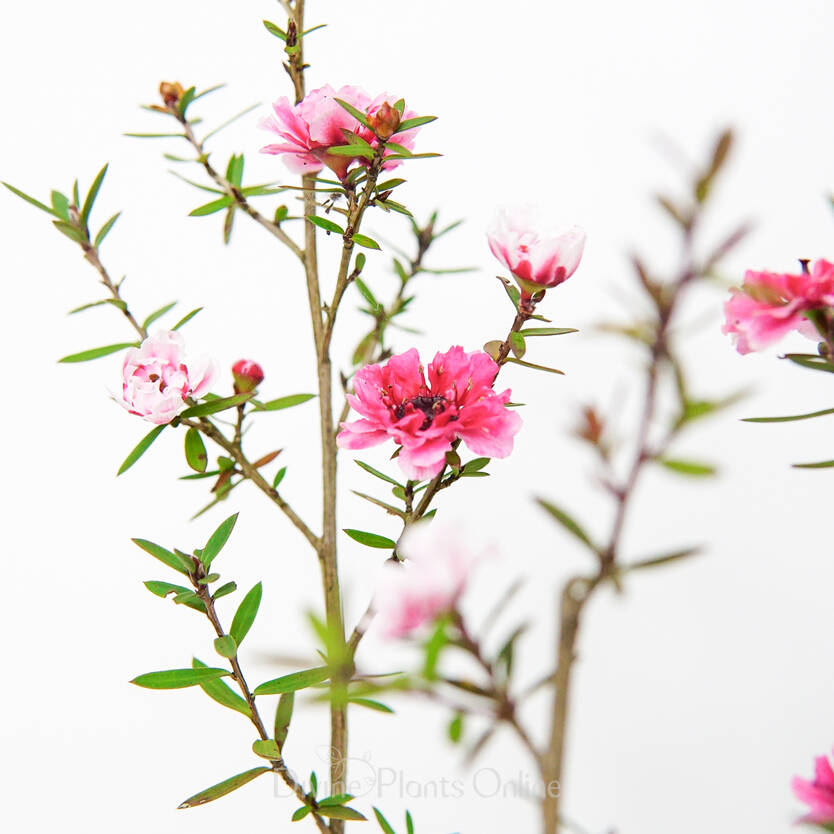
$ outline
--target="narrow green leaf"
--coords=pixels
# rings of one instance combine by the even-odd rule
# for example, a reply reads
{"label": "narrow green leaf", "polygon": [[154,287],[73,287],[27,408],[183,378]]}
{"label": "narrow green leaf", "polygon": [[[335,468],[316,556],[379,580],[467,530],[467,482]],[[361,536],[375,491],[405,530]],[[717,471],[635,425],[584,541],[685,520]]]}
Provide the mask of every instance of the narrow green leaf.
{"label": "narrow green leaf", "polygon": [[517,359],[521,359],[526,352],[526,345],[524,337],[519,333],[515,332],[510,335],[510,345],[513,353]]}
{"label": "narrow green leaf", "polygon": [[[180,116],[185,117],[188,108],[195,98],[196,92],[196,88],[192,86],[185,90],[179,101],[178,109]],[[191,124],[195,124],[198,120],[192,120]]]}
{"label": "narrow green leaf", "polygon": [[43,211],[54,216],[56,215],[53,209],[43,203],[28,195],[6,182],[1,182],[7,189],[20,198]]}
{"label": "narrow green leaf", "polygon": [[262,411],[274,411],[281,410],[302,404],[314,398],[315,394],[305,394],[290,395],[282,397],[260,404],[254,406],[255,410]]}
{"label": "narrow green leaf", "polygon": [[271,767],[261,766],[244,772],[221,782],[187,799],[179,805],[177,809],[184,809],[198,806],[219,798],[241,787],[264,773],[271,772]]}
{"label": "narrow green leaf", "polygon": [[578,539],[595,552],[598,552],[596,547],[582,526],[563,510],[547,500],[539,498],[536,502],[564,527]]}
{"label": "narrow green leaf", "polygon": [[83,229],[87,227],[89,217],[101,186],[108,169],[108,165],[106,163],[96,176],[86,196],[80,215],[80,225]]}
{"label": "narrow green leaf", "polygon": [[414,834],[414,825],[411,813],[408,811],[406,811],[406,824],[407,834]]}
{"label": "narrow green leaf", "polygon": [[71,315],[96,307],[104,305],[109,305],[114,306],[121,310],[125,310],[127,305],[122,299],[108,298],[99,301],[87,303],[73,309],[68,312],[67,315]]}
{"label": "narrow green leaf", "polygon": [[117,472],[117,476],[122,474],[132,467],[147,450],[161,433],[165,429],[166,425],[157,426],[144,436],[123,462]]}
{"label": "narrow green leaf", "polygon": [[336,819],[358,821],[365,821],[367,818],[362,814],[349,806],[335,805],[321,805],[320,803],[318,810],[321,815],[329,818]]}
{"label": "narrow green leaf", "polygon": [[461,470],[461,476],[471,475],[484,469],[491,461],[491,459],[487,457],[479,457],[467,462],[466,462]]}
{"label": "narrow green leaf", "polygon": [[380,250],[380,246],[376,241],[369,237],[355,232],[352,237],[353,241],[360,246],[371,249]]}
{"label": "narrow green leaf", "polygon": [[393,478],[383,473],[366,463],[359,460],[353,461],[364,470],[370,474],[390,484],[404,488],[404,485]]}
{"label": "narrow green leaf", "polygon": [[286,33],[282,29],[272,22],[267,20],[262,20],[263,24],[266,29],[269,33],[285,42],[286,42]]}
{"label": "narrow green leaf", "polygon": [[53,221],[53,225],[63,234],[74,242],[79,243],[86,243],[86,236],[84,232],[75,226],[65,221],[59,220],[57,221]]}
{"label": "narrow green leaf", "polygon": [[691,547],[667,554],[637,561],[633,563],[621,566],[620,570],[624,573],[658,566],[662,566],[701,553],[701,548],[697,547]]}
{"label": "narrow green leaf", "polygon": [[216,600],[224,596],[234,592],[237,588],[236,582],[230,582],[225,584],[216,590],[212,596],[213,599]]}
{"label": "narrow green leaf", "polygon": [[260,757],[274,761],[281,760],[281,753],[276,741],[269,739],[267,740],[257,740],[252,745],[252,751]]}
{"label": "narrow green leaf", "polygon": [[332,146],[327,149],[328,154],[339,156],[354,157],[360,157],[371,161],[375,155],[374,150],[368,146],[355,143],[351,144]]}
{"label": "narrow green leaf", "polygon": [[834,467],[834,460],[827,460],[829,461],[824,461],[812,463],[807,463],[793,464],[792,467],[795,468],[811,469],[828,468]]}
{"label": "narrow green leaf", "polygon": [[150,133],[128,132],[123,134],[124,136],[134,138],[185,138],[184,134],[180,133]]}
{"label": "narrow green leaf", "polygon": [[397,128],[397,133],[398,133],[430,123],[438,119],[436,116],[422,116],[402,121]]}
{"label": "narrow green leaf", "polygon": [[380,309],[381,306],[370,289],[364,281],[357,277],[354,282],[357,289],[363,297],[374,310]]}
{"label": "narrow green leaf", "polygon": [[274,725],[274,737],[280,751],[286,741],[292,717],[294,705],[294,692],[287,692],[280,695],[276,711]]}
{"label": "narrow green leaf", "polygon": [[189,591],[185,587],[162,581],[149,580],[143,583],[146,588],[152,593],[159,597],[164,598],[173,593],[180,594]]}
{"label": "narrow green leaf", "polygon": [[785,358],[798,365],[811,369],[834,373],[834,365],[818,355],[810,354],[798,354],[792,353],[785,355]]}
{"label": "narrow green leaf", "polygon": [[463,717],[462,713],[458,712],[454,716],[450,722],[447,730],[449,739],[452,743],[456,744],[461,741],[463,734]]}
{"label": "narrow green leaf", "polygon": [[178,302],[174,301],[174,302],[169,303],[149,314],[143,323],[142,328],[146,330],[151,324],[159,319],[174,307]]}
{"label": "narrow green leaf", "polygon": [[241,602],[234,616],[229,632],[238,646],[241,644],[253,624],[258,611],[262,596],[262,583],[258,582],[246,595]]}
{"label": "narrow green leaf", "polygon": [[318,800],[318,805],[328,807],[326,806],[331,806],[343,805],[356,797],[353,794],[345,793],[335,794]]}
{"label": "narrow green leaf", "polygon": [[190,212],[188,216],[198,217],[207,216],[225,209],[234,204],[234,199],[228,195],[200,206]]}
{"label": "narrow green leaf", "polygon": [[214,639],[214,647],[216,652],[221,656],[228,659],[234,658],[237,653],[237,646],[236,642],[232,636],[228,634]]}
{"label": "narrow green leaf", "polygon": [[385,834],[395,834],[394,830],[382,813],[378,808],[374,807],[373,806],[373,810],[379,825],[382,830]]}
{"label": "narrow green leaf", "polygon": [[164,690],[184,688],[199,685],[203,682],[231,675],[229,671],[218,668],[204,667],[206,668],[190,668],[170,670],[147,673],[137,677],[129,682],[144,688]]}
{"label": "narrow green leaf", "polygon": [[137,346],[136,342],[130,343],[120,343],[87,350],[66,356],[59,360],[60,363],[72,363],[88,361],[103,357],[128,348]]}
{"label": "narrow green leaf", "polygon": [[359,697],[350,697],[346,700],[350,703],[377,711],[390,714],[394,713],[393,709],[385,704],[375,700]]}
{"label": "narrow green leaf", "polygon": [[200,556],[201,561],[207,569],[220,552],[225,545],[234,527],[238,517],[238,513],[235,513],[223,521],[212,534],[204,548]]}
{"label": "narrow green leaf", "polygon": [[834,414],[834,408],[830,408],[808,413],[798,415],[775,417],[743,418],[743,421],[754,423],[772,423],[789,422],[803,420],[831,414]]}
{"label": "narrow green leaf", "polygon": [[310,813],[311,809],[310,807],[305,805],[299,808],[292,814],[291,821],[295,822],[300,820],[306,817]]}
{"label": "narrow green leaf", "polygon": [[223,411],[243,403],[251,398],[251,394],[240,394],[229,397],[212,399],[189,408],[183,411],[179,416],[183,418],[200,417],[209,415]]}
{"label": "narrow green leaf", "polygon": [[277,472],[273,481],[273,489],[277,489],[280,484],[286,475],[287,468],[288,467],[284,466]]}
{"label": "narrow green leaf", "polygon": [[193,101],[195,101],[225,87],[226,85],[225,83],[221,83],[213,86],[205,90],[198,93],[194,95]]}
{"label": "narrow green leaf", "polygon": [[344,531],[349,537],[358,542],[369,547],[383,549],[396,549],[396,542],[391,539],[384,536],[369,532],[349,528],[345,528]]}
{"label": "narrow green leaf", "polygon": [[714,466],[691,461],[665,458],[662,458],[657,461],[668,469],[677,473],[692,476],[709,476],[716,474],[716,469]]}
{"label": "narrow green leaf", "polygon": [[[248,718],[251,717],[251,712],[246,700],[233,691],[223,680],[218,678],[210,680],[200,684],[201,689],[211,698],[216,702],[226,707],[234,710],[244,715]],[[196,658],[192,658],[192,668],[209,668]]]}
{"label": "narrow green leaf", "polygon": [[305,218],[314,225],[328,232],[332,232],[340,235],[344,235],[344,229],[336,223],[326,218],[315,215],[310,215]]}
{"label": "narrow green leaf", "polygon": [[202,306],[191,311],[178,322],[174,326],[171,330],[176,330],[180,329],[183,325],[189,321],[201,311],[203,308]]}
{"label": "narrow green leaf", "polygon": [[205,473],[207,466],[207,452],[199,430],[192,427],[186,432],[184,444],[186,461],[190,467],[199,473]]}
{"label": "narrow green leaf", "polygon": [[65,220],[69,221],[69,198],[64,195],[60,192],[53,190],[51,193],[51,203],[55,214]]}
{"label": "narrow green leaf", "polygon": [[524,337],[547,336],[561,335],[579,332],[577,328],[563,328],[543,327],[541,328],[526,328],[519,331]]}
{"label": "narrow green leaf", "polygon": [[509,357],[506,361],[516,364],[533,369],[555,374],[564,375],[563,371],[545,366],[533,363],[513,357]]}
{"label": "narrow green leaf", "polygon": [[120,216],[121,212],[117,212],[104,224],[95,236],[94,245],[97,249],[99,247]]}
{"label": "narrow green leaf", "polygon": [[366,115],[347,102],[338,98],[333,99],[344,109],[365,127],[369,127]]}
{"label": "narrow green leaf", "polygon": [[193,568],[191,561],[152,542],[139,538],[133,538],[132,541],[139,547],[165,564],[183,574],[189,574]]}
{"label": "narrow green leaf", "polygon": [[311,669],[285,675],[263,683],[254,690],[254,695],[271,695],[298,691],[323,682],[329,678],[330,672],[329,667],[317,667]]}

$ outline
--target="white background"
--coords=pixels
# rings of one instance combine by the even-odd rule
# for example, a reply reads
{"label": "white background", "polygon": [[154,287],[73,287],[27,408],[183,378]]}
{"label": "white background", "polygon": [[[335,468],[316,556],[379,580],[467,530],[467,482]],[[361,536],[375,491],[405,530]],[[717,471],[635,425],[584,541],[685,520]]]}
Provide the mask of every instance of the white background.
{"label": "white background", "polygon": [[[310,2],[308,23],[331,23],[308,40],[309,85],[352,83],[405,96],[410,106],[442,117],[419,137],[419,147],[445,156],[408,167],[402,196],[419,217],[440,206],[444,220],[467,216],[468,224],[439,244],[432,265],[479,267],[469,275],[422,279],[409,322],[427,332],[413,340],[426,354],[459,342],[471,350],[505,332],[509,314],[482,232],[496,203],[534,200],[588,229],[588,252],[576,277],[548,297],[544,313],[584,334],[536,343],[531,357],[566,369],[564,379],[508,368],[505,381],[528,406],[514,456],[491,467],[494,478],[468,482],[443,496],[444,514],[472,519],[505,553],[467,601],[474,620],[516,575],[529,580],[519,606],[495,629],[496,639],[525,616],[536,615],[521,661],[527,681],[552,668],[553,601],[559,581],[584,566],[583,554],[531,504],[541,493],[571,508],[601,537],[611,509],[590,484],[591,458],[567,436],[582,402],[617,408],[619,432],[627,434],[639,396],[639,358],[628,345],[592,334],[592,323],[628,314],[633,282],[625,255],[638,248],[661,274],[674,263],[674,234],[651,195],[681,182],[668,142],[701,159],[719,126],[734,124],[740,141],[721,184],[706,242],[750,216],[757,230],[727,264],[726,277],[737,281],[745,266],[790,269],[798,257],[831,256],[832,216],[825,195],[834,182],[830,99],[832,5],[824,0],[726,0],[557,3],[389,0],[385,3]],[[264,579],[264,608],[247,641],[246,662],[254,682],[282,673],[271,655],[311,656],[303,611],[319,607],[316,566],[299,535],[253,490],[243,486],[219,512],[186,521],[205,499],[202,485],[176,481],[185,471],[179,437],[165,435],[133,471],[115,481],[117,464],[148,428],[107,399],[118,384],[118,357],[73,367],[55,365],[58,356],[131,336],[109,307],[66,318],[64,311],[101,296],[91,269],[40,213],[5,193],[0,196],[4,405],[2,812],[10,830],[211,832],[250,827],[289,830],[293,802],[274,799],[265,780],[205,808],[175,812],[183,797],[253,765],[249,725],[196,690],[155,694],[128,685],[137,673],[212,659],[210,633],[197,615],[151,596],[140,583],[166,573],[128,542],[131,535],[192,549],[232,510],[242,510],[237,530],[217,566],[244,589]],[[708,556],[634,579],[619,599],[605,591],[589,609],[581,644],[566,789],[566,812],[590,832],[633,834],[783,834],[799,811],[788,782],[833,744],[831,473],[790,470],[789,463],[833,456],[830,421],[756,427],[738,417],[830,407],[829,380],[778,361],[775,354],[740,358],[720,332],[721,290],[694,299],[685,331],[693,386],[704,397],[750,387],[747,401],[683,438],[677,452],[721,463],[722,476],[705,484],[654,473],[644,482],[626,532],[625,552],[635,558],[698,542],[708,543]],[[278,43],[261,29],[261,17],[282,20],[278,3],[147,0],[137,6],[83,0],[13,5],[0,34],[4,129],[0,135],[0,177],[42,198],[112,163],[94,218],[125,210],[102,254],[140,314],[179,298],[181,311],[206,305],[185,332],[194,350],[212,352],[225,368],[242,355],[263,362],[268,397],[312,389],[313,376],[302,281],[291,259],[259,228],[240,219],[230,248],[220,245],[220,217],[187,218],[205,196],[168,176],[162,154],[185,146],[123,138],[122,131],[165,128],[136,104],[153,101],[160,78],[229,87],[200,104],[209,123],[288,92]],[[444,713],[405,701],[394,718],[357,711],[351,722],[356,774],[390,767],[415,784],[465,779],[463,799],[410,798],[396,784],[371,797],[399,827],[407,803],[422,832],[536,830],[536,808],[529,802],[480,797],[444,739]],[[248,437],[252,452],[285,446],[286,493],[306,518],[316,518],[314,404],[265,417]],[[252,115],[217,137],[217,155],[246,151],[248,182],[288,178],[279,160],[256,154],[265,140]],[[301,773],[323,771],[325,710],[308,704],[293,729],[287,755]],[[344,539],[345,597],[351,623],[365,605],[379,555]],[[479,762],[511,781],[530,769],[511,737],[499,736]],[[341,506],[342,525],[396,532],[394,526],[349,496]],[[366,669],[401,668],[409,656],[370,637],[360,656]],[[336,345],[343,356],[360,334],[356,294],[349,294]],[[392,290],[386,256],[370,256],[367,277],[382,295]],[[379,215],[368,228],[386,240],[407,240],[401,218]],[[377,490],[347,459],[342,487]],[[546,733],[546,703],[526,714],[536,737]],[[334,241],[323,242],[326,286],[331,282]],[[388,447],[363,456],[384,467]],[[780,347],[810,347],[799,336]]]}

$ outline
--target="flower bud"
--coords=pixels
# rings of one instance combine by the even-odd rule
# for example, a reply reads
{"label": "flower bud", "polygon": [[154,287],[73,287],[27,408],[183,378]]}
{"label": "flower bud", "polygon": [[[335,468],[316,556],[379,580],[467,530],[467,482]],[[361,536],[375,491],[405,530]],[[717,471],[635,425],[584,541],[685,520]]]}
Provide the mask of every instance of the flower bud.
{"label": "flower bud", "polygon": [[160,83],[159,92],[167,108],[177,107],[185,91],[179,82],[168,82],[164,81]]}
{"label": "flower bud", "polygon": [[264,378],[264,373],[260,365],[251,360],[241,359],[234,363],[232,367],[232,372],[234,379],[234,387],[235,393],[249,393],[255,390]]}
{"label": "flower bud", "polygon": [[399,112],[387,102],[383,102],[375,112],[369,115],[367,120],[369,125],[375,132],[379,138],[386,141],[392,137],[397,131],[401,120],[401,116]]}

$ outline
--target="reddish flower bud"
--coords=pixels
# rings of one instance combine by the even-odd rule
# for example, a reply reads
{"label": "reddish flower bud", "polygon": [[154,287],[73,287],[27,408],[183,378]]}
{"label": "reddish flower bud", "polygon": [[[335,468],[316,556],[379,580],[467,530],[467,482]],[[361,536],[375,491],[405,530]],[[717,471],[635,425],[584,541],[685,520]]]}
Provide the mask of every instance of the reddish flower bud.
{"label": "reddish flower bud", "polygon": [[160,83],[159,92],[167,108],[172,108],[178,105],[185,91],[179,82],[166,82],[164,81]]}
{"label": "reddish flower bud", "polygon": [[264,373],[260,365],[251,360],[241,359],[234,363],[232,367],[232,371],[234,379],[234,389],[236,393],[249,393],[255,390],[264,378]]}
{"label": "reddish flower bud", "polygon": [[400,112],[386,102],[383,102],[376,111],[368,115],[367,121],[369,125],[381,140],[388,140],[397,132],[401,119]]}

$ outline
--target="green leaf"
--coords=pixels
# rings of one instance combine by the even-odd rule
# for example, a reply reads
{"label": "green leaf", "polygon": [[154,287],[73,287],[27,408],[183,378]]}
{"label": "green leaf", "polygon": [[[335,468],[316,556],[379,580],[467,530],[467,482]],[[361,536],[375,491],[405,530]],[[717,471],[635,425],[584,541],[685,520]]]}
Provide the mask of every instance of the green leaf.
{"label": "green leaf", "polygon": [[533,363],[513,357],[509,357],[506,361],[516,364],[533,369],[547,372],[555,374],[564,375],[563,371],[545,366]]}
{"label": "green leaf", "polygon": [[547,500],[539,498],[536,502],[574,536],[595,552],[598,552],[596,547],[582,526],[563,510]]}
{"label": "green leaf", "polygon": [[122,474],[132,467],[147,450],[166,427],[166,425],[157,426],[144,436],[123,462],[117,472],[117,476]]}
{"label": "green leaf", "polygon": [[20,198],[43,211],[54,216],[56,215],[53,209],[43,203],[28,195],[6,182],[1,182],[7,189]]}
{"label": "green leaf", "polygon": [[701,553],[701,548],[697,547],[692,547],[662,555],[642,560],[629,564],[621,566],[620,570],[624,573],[664,565],[675,562],[693,555],[697,555]]}
{"label": "green leaf", "polygon": [[240,394],[229,397],[212,399],[189,408],[180,413],[179,417],[183,418],[200,417],[209,415],[223,411],[236,406],[245,402],[251,398],[251,394]]}
{"label": "green leaf", "polygon": [[228,582],[216,590],[212,596],[212,599],[216,600],[224,596],[234,592],[237,588],[236,582]]}
{"label": "green leaf", "polygon": [[262,20],[263,24],[269,33],[285,42],[286,42],[286,33],[279,27],[275,24],[267,20]]}
{"label": "green leaf", "polygon": [[326,681],[330,675],[329,667],[317,667],[310,669],[285,675],[263,683],[254,690],[254,695],[267,695],[280,694],[297,691]]}
{"label": "green leaf", "polygon": [[829,461],[824,461],[812,463],[807,463],[793,464],[792,467],[795,468],[812,469],[825,468],[829,468],[834,467],[834,460],[827,460]]}
{"label": "green leaf", "polygon": [[361,821],[368,819],[362,814],[349,806],[335,805],[325,805],[319,804],[318,808],[318,812],[323,816],[334,819]]}
{"label": "green leaf", "polygon": [[196,92],[196,88],[193,86],[185,90],[179,102],[178,109],[180,116],[185,117],[188,108],[195,98]]}
{"label": "green leaf", "polygon": [[291,821],[295,822],[300,820],[306,817],[310,813],[311,809],[310,807],[305,805],[299,808],[292,814]]}
{"label": "green leaf", "polygon": [[374,157],[375,153],[371,147],[357,143],[351,144],[332,146],[327,149],[327,153],[333,155],[351,157],[360,157],[371,161]]}
{"label": "green leaf", "polygon": [[150,541],[139,538],[133,538],[132,541],[139,547],[165,564],[177,571],[187,575],[193,570],[193,563],[185,557],[170,551]]}
{"label": "green leaf", "polygon": [[349,537],[358,542],[369,547],[383,549],[396,549],[396,542],[391,539],[384,536],[369,532],[349,528],[345,528],[344,531]]}
{"label": "green leaf", "polygon": [[543,327],[541,328],[526,328],[519,331],[521,335],[526,337],[562,335],[579,332],[577,328],[565,328]]}
{"label": "green leaf", "polygon": [[202,668],[190,668],[161,671],[142,674],[129,682],[144,688],[164,690],[184,688],[199,685],[204,682],[232,675],[229,671],[217,668],[206,667]]}
{"label": "green leaf", "polygon": [[176,306],[177,302],[176,301],[165,305],[148,315],[141,327],[146,330],[154,322],[160,318],[166,313]]}
{"label": "green leaf", "polygon": [[290,395],[282,397],[263,403],[254,405],[255,409],[259,411],[274,411],[281,410],[299,405],[315,398],[315,394],[305,394]]}
{"label": "green leaf", "polygon": [[665,458],[661,458],[657,461],[668,469],[681,474],[693,476],[709,476],[716,474],[716,469],[714,466],[691,461]]}
{"label": "green leaf", "polygon": [[74,242],[79,243],[86,243],[86,234],[76,226],[61,220],[57,221],[53,221],[53,225],[63,234]]}
{"label": "green leaf", "polygon": [[456,744],[461,741],[463,733],[463,717],[462,713],[458,712],[454,716],[450,722],[447,730],[449,739],[452,743]]}
{"label": "green leaf", "polygon": [[744,422],[759,423],[772,423],[789,422],[803,420],[831,414],[834,414],[834,408],[830,408],[808,413],[798,415],[775,417],[742,418]]}
{"label": "green leaf", "polygon": [[315,215],[310,215],[305,218],[314,225],[327,231],[343,235],[344,233],[344,229],[334,222],[326,218]]}
{"label": "green leaf", "polygon": [[372,292],[365,282],[357,277],[354,281],[355,284],[360,293],[363,297],[374,310],[379,309],[382,307],[376,299]]}
{"label": "green leaf", "polygon": [[[218,678],[210,680],[200,684],[201,689],[211,698],[216,702],[226,707],[234,710],[244,715],[248,718],[251,717],[251,712],[246,700],[236,693],[222,680]],[[209,668],[196,658],[192,658],[192,668]]]}
{"label": "green leaf", "polygon": [[491,459],[486,457],[478,457],[464,464],[460,473],[462,477],[471,476],[477,473],[480,473],[491,461]]}
{"label": "green leaf", "polygon": [[177,809],[184,809],[198,806],[219,798],[241,787],[264,773],[271,772],[271,767],[261,766],[244,772],[221,782],[187,799],[179,805]]}
{"label": "green leaf", "polygon": [[408,811],[406,811],[406,824],[407,834],[414,834],[414,825],[411,813]]}
{"label": "green leaf", "polygon": [[397,128],[397,133],[398,133],[430,123],[438,119],[436,116],[422,116],[402,121]]}
{"label": "green leaf", "polygon": [[371,249],[380,250],[380,246],[376,241],[369,237],[355,232],[352,237],[353,241],[360,246]]}
{"label": "green leaf", "polygon": [[269,739],[267,740],[256,740],[252,745],[252,750],[256,755],[269,760],[277,761],[281,759],[281,753],[278,744],[273,740]]}
{"label": "green leaf", "polygon": [[240,645],[250,629],[254,621],[258,611],[262,596],[262,583],[258,582],[246,595],[241,602],[236,612],[231,626],[229,630],[237,645]]}
{"label": "green leaf", "polygon": [[319,806],[331,806],[343,805],[356,797],[353,794],[345,793],[335,794],[317,801]]}
{"label": "green leaf", "polygon": [[55,214],[65,220],[69,221],[69,198],[54,189],[51,193],[51,203]]}
{"label": "green leaf", "polygon": [[197,217],[207,216],[225,209],[233,205],[235,201],[231,196],[225,196],[221,198],[200,206],[190,212],[188,216]]}
{"label": "green leaf", "polygon": [[114,306],[123,311],[126,309],[126,303],[120,299],[108,298],[99,301],[87,303],[73,309],[68,312],[67,315],[71,315],[96,307],[104,305],[109,305]]}
{"label": "green leaf", "polygon": [[394,713],[393,709],[385,704],[375,700],[359,697],[349,697],[347,700],[349,703],[365,707],[377,711],[390,714]]}
{"label": "green leaf", "polygon": [[136,347],[138,343],[133,342],[129,343],[119,343],[97,348],[90,349],[63,357],[58,361],[61,363],[74,363],[88,361],[103,357],[125,349],[131,347]]}
{"label": "green leaf", "polygon": [[201,561],[207,569],[225,545],[234,527],[238,517],[238,513],[235,513],[223,521],[213,533],[204,548],[200,556]]}
{"label": "green leaf", "polygon": [[395,834],[394,830],[380,810],[373,806],[373,810],[379,825],[382,830],[385,834]]}
{"label": "green leaf", "polygon": [[390,484],[404,488],[404,485],[393,478],[377,470],[368,464],[359,460],[353,461],[364,470],[376,477]]}
{"label": "green leaf", "polygon": [[366,115],[347,102],[338,98],[333,99],[344,109],[359,122],[366,127],[369,127]]}
{"label": "green leaf", "polygon": [[521,359],[526,352],[526,345],[524,337],[519,333],[515,332],[510,334],[510,346],[513,353],[517,359]]}
{"label": "green leaf", "polygon": [[120,216],[121,212],[118,212],[108,219],[95,236],[94,245],[97,249],[99,247]]}
{"label": "green leaf", "polygon": [[798,365],[811,369],[834,373],[834,365],[818,355],[812,354],[785,354],[785,358]]}
{"label": "green leaf", "polygon": [[237,653],[237,646],[234,638],[227,634],[219,637],[214,640],[214,647],[216,652],[221,656],[228,659],[234,658]]}
{"label": "green leaf", "polygon": [[172,330],[176,330],[180,329],[183,325],[189,321],[201,311],[203,308],[202,306],[191,311],[178,322],[173,326]]}
{"label": "green leaf", "polygon": [[106,163],[96,176],[86,196],[80,215],[80,219],[79,223],[82,228],[86,228],[91,211],[103,181],[108,169],[108,165]]}
{"label": "green leaf", "polygon": [[146,588],[152,593],[159,597],[164,598],[172,593],[179,594],[189,591],[185,587],[162,581],[157,581],[151,580],[143,583]]}
{"label": "green leaf", "polygon": [[286,741],[288,734],[294,706],[294,692],[288,692],[280,695],[276,711],[274,725],[274,738],[280,750]]}
{"label": "green leaf", "polygon": [[207,465],[207,452],[199,430],[192,427],[186,432],[184,444],[186,460],[189,466],[197,472],[202,473],[206,471]]}
{"label": "green leaf", "polygon": [[288,467],[284,466],[277,472],[273,481],[273,489],[277,489],[280,484],[286,475],[287,468]]}

